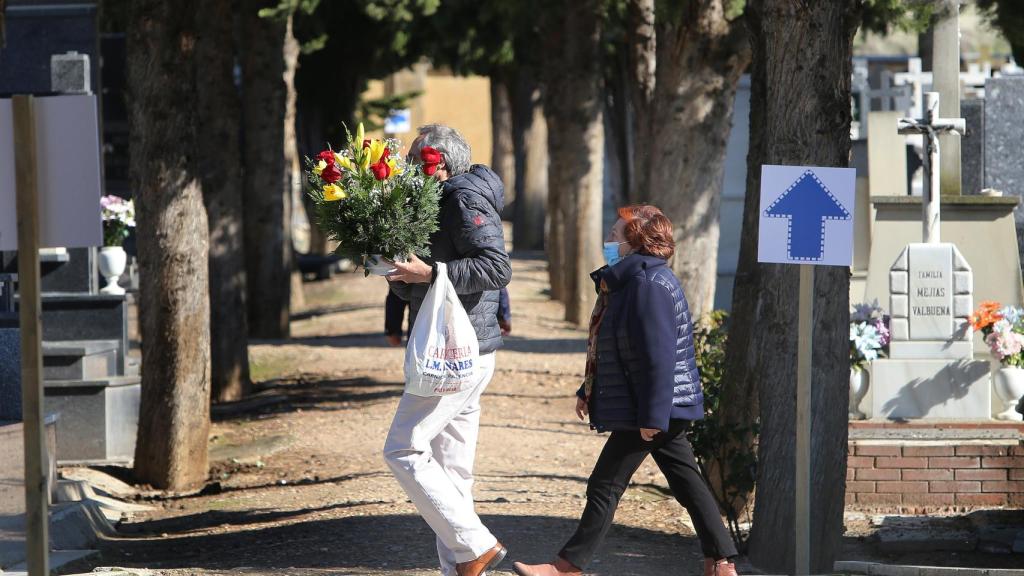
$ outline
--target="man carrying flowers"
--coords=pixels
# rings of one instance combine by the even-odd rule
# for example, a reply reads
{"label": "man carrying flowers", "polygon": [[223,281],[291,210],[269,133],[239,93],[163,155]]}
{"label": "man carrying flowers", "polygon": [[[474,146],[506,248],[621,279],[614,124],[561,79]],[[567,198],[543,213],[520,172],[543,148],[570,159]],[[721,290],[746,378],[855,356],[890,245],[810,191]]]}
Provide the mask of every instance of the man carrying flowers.
{"label": "man carrying flowers", "polygon": [[[503,344],[498,319],[499,291],[511,281],[511,263],[506,252],[500,215],[504,203],[503,186],[497,175],[485,165],[470,165],[470,148],[459,132],[442,124],[422,127],[410,150],[410,164],[416,164],[425,176],[432,176],[442,184],[438,230],[431,235],[429,245],[430,258],[425,262],[412,253],[408,262],[394,262],[395,271],[388,276],[393,293],[410,302],[412,325],[428,290],[438,271],[437,262],[444,262],[450,280],[476,332],[480,353],[476,384],[452,395],[425,397],[403,394],[384,448],[384,458],[413,503],[436,534],[439,559],[444,576],[478,576],[501,562],[507,552],[476,515],[472,493],[473,469],[481,408],[480,399],[494,372],[496,350]],[[389,168],[386,155],[374,172],[385,175]]]}

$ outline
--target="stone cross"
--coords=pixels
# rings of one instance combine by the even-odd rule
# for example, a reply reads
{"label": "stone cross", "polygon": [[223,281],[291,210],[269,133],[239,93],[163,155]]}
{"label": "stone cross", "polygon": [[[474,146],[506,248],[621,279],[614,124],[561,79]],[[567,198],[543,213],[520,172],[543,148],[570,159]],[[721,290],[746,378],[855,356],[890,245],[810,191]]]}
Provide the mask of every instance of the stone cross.
{"label": "stone cross", "polygon": [[928,185],[922,193],[923,243],[936,244],[940,242],[940,156],[939,135],[965,134],[965,120],[961,118],[941,118],[939,114],[939,93],[927,92],[925,98],[926,118],[922,120],[907,118],[900,119],[898,123],[899,134],[922,134],[926,136],[927,150]]}
{"label": "stone cross", "polygon": [[880,85],[879,89],[870,91],[870,97],[880,99],[880,110],[885,111],[898,111],[910,114],[913,106],[913,95],[911,87],[904,85],[900,85],[894,82],[894,74],[887,70],[883,70],[880,75]]}
{"label": "stone cross", "polygon": [[907,85],[911,86],[913,104],[911,114],[915,117],[924,118],[923,98],[924,88],[933,86],[933,74],[930,72],[924,72],[921,58],[915,57],[908,59],[908,71],[894,74],[894,83],[898,85]]}

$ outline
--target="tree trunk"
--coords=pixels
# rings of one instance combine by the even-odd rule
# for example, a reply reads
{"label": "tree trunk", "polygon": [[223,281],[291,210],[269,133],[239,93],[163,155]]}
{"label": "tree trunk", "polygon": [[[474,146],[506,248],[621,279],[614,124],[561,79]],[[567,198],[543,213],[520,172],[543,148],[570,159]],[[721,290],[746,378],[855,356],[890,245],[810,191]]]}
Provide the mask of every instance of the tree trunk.
{"label": "tree trunk", "polygon": [[504,183],[506,212],[505,216],[513,214],[516,199],[515,168],[515,157],[512,124],[511,93],[509,78],[509,74],[497,73],[491,75],[490,81],[492,135],[492,154],[491,167]]}
{"label": "tree trunk", "polygon": [[297,91],[295,85],[295,80],[301,48],[293,32],[293,18],[289,17],[287,21],[283,53],[284,59],[284,82],[286,90],[286,101],[284,123],[284,147],[288,197],[288,201],[285,205],[285,221],[289,223],[288,231],[285,235],[286,242],[285,251],[286,264],[284,268],[290,272],[289,301],[289,313],[284,322],[290,322],[290,310],[305,308],[305,301],[302,274],[294,265],[294,247],[301,244],[305,251],[309,252],[309,235],[310,223],[303,200],[303,176],[301,159],[298,148],[297,125]]}
{"label": "tree trunk", "polygon": [[513,236],[515,250],[536,251],[545,249],[545,223],[548,199],[548,172],[547,127],[544,114],[542,90],[536,79],[536,71],[531,69],[525,70],[520,69],[514,76],[512,83],[512,116],[515,159],[515,179],[516,199]]}
{"label": "tree trunk", "polygon": [[208,247],[209,231],[203,203],[200,171],[197,162],[197,83],[199,72],[196,48],[198,3],[193,0],[141,0],[129,3],[127,65],[131,150],[130,174],[138,205],[137,249],[140,268],[140,312],[142,343],[142,388],[135,462],[136,479],[162,489],[181,490],[199,486],[207,477],[210,385],[210,360]]}
{"label": "tree trunk", "polygon": [[550,53],[560,53],[562,57],[548,59],[545,64],[547,94],[545,103],[548,125],[549,182],[556,202],[561,208],[562,240],[561,244],[562,298],[566,305],[566,320],[578,324],[587,322],[596,297],[590,273],[600,265],[604,138],[602,85],[600,72],[601,21],[599,0],[582,0],[578,2],[560,2],[548,12],[551,20],[547,35]]}
{"label": "tree trunk", "polygon": [[198,158],[209,227],[210,324],[212,401],[219,402],[238,400],[251,390],[247,342],[248,336],[245,299],[246,285],[243,224],[242,179],[239,139],[241,109],[234,81],[235,49],[232,0],[213,0],[206,5],[203,17],[197,19],[198,35],[196,47],[197,60],[204,63],[205,77],[197,85],[198,93],[199,149]]}
{"label": "tree trunk", "polygon": [[[753,51],[750,151],[740,259],[733,304],[733,321],[727,357],[726,391],[731,418],[751,417],[744,404],[757,397],[761,424],[756,502],[748,556],[758,567],[773,573],[792,573],[794,562],[795,411],[798,267],[757,264],[757,247],[761,165],[778,164],[847,167],[850,151],[852,41],[859,19],[856,0],[810,3],[793,0],[755,0],[748,5]],[[849,274],[846,268],[818,266],[815,274],[813,332],[812,416],[811,571],[816,574],[832,569],[842,533],[847,446]]]}
{"label": "tree trunk", "polygon": [[631,200],[657,205],[674,222],[677,251],[672,265],[684,288],[692,311],[698,317],[712,310],[716,285],[719,230],[719,209],[725,156],[737,84],[750,59],[746,30],[742,22],[731,23],[726,19],[724,1],[691,2],[672,20],[655,21],[654,0],[631,0],[629,6],[629,51],[633,76],[631,100],[636,115],[634,176],[632,183]]}
{"label": "tree trunk", "polygon": [[258,338],[284,338],[289,335],[290,297],[292,262],[291,230],[292,166],[286,139],[286,118],[288,114],[288,88],[294,69],[288,49],[291,32],[290,18],[285,21],[258,17],[259,9],[278,6],[277,0],[242,0],[242,28],[244,49],[242,53],[245,184],[245,242],[250,334]]}

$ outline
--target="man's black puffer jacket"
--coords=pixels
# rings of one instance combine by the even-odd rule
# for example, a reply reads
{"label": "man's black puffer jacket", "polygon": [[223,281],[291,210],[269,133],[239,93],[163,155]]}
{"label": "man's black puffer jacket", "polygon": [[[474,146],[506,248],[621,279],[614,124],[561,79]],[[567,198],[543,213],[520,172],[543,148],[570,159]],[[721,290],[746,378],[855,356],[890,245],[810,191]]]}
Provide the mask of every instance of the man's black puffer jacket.
{"label": "man's black puffer jacket", "polygon": [[[443,262],[447,264],[448,275],[466,311],[478,337],[481,354],[494,352],[503,344],[497,320],[499,305],[499,291],[508,284],[511,278],[511,261],[506,251],[500,212],[504,206],[503,185],[499,177],[485,165],[474,165],[467,173],[452,177],[443,183],[439,220],[439,230],[432,235],[430,245],[431,256],[426,262]],[[394,283],[390,287],[400,297],[410,302],[410,325],[414,324],[415,318],[430,285]]]}

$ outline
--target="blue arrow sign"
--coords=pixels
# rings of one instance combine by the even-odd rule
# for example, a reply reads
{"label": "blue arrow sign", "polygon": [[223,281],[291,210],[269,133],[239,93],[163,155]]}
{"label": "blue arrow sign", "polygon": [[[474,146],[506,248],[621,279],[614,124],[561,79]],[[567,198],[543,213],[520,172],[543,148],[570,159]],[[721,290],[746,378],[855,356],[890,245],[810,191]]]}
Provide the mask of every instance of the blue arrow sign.
{"label": "blue arrow sign", "polygon": [[847,210],[821,181],[812,170],[807,170],[781,195],[763,212],[766,217],[789,219],[787,249],[789,258],[793,260],[818,261],[823,258],[825,242],[825,220],[849,220],[851,216]]}

